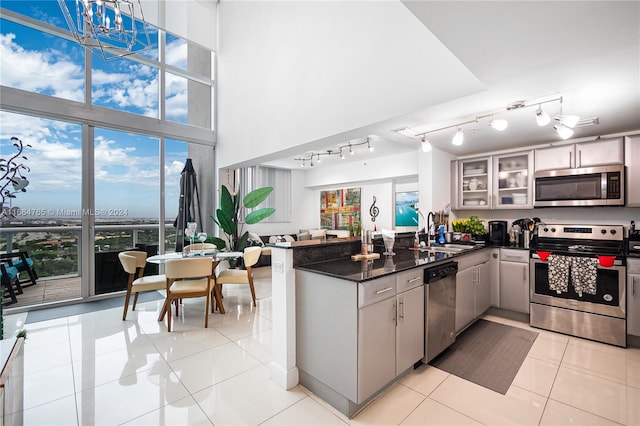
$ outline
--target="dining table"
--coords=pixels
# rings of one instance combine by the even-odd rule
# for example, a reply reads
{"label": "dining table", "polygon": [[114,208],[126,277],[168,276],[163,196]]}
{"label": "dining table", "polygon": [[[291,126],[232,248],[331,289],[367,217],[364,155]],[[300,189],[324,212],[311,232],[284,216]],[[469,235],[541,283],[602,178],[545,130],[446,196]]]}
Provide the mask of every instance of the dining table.
{"label": "dining table", "polygon": [[[205,250],[201,252],[195,251],[187,255],[181,252],[174,252],[161,254],[150,256],[146,259],[148,263],[159,264],[164,264],[167,260],[178,259],[184,259],[204,257],[211,257],[212,261],[212,272],[211,276],[214,281],[214,306],[218,308],[221,314],[225,314],[225,310],[222,301],[222,295],[220,286],[216,285],[216,277],[215,270],[221,261],[226,260],[235,259],[243,257],[243,252],[209,251]],[[167,309],[166,303],[160,313],[159,321],[161,321],[165,310]]]}

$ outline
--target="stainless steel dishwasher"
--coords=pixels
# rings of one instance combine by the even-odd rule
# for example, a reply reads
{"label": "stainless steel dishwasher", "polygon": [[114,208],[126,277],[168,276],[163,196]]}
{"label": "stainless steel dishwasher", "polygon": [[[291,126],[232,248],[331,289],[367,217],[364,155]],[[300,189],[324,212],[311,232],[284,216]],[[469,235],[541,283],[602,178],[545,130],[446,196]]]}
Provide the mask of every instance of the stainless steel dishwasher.
{"label": "stainless steel dishwasher", "polygon": [[455,340],[456,275],[458,267],[456,262],[447,262],[424,270],[425,294],[425,356],[423,360],[426,364],[451,345]]}

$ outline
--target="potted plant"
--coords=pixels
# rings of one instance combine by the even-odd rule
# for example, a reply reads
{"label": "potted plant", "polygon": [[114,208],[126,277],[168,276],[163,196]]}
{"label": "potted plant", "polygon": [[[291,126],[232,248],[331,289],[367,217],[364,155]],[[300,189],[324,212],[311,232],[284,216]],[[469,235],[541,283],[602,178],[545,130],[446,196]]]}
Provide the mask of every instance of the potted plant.
{"label": "potted plant", "polygon": [[[224,233],[224,238],[213,237],[212,242],[216,245],[219,250],[239,251],[243,251],[247,244],[249,235],[248,231],[243,231],[243,224],[239,224],[240,198],[237,191],[232,194],[224,184],[221,188],[220,206],[216,211],[216,215],[211,217]],[[262,187],[254,190],[246,194],[242,199],[242,206],[247,209],[254,209],[266,199],[274,189],[271,187]],[[260,208],[250,212],[244,219],[244,223],[249,224],[254,224],[259,222],[275,213],[275,208]]]}
{"label": "potted plant", "polygon": [[484,240],[484,237],[487,233],[483,221],[476,216],[470,216],[467,225],[467,232],[471,234],[473,239],[478,240]]}
{"label": "potted plant", "polygon": [[[484,236],[487,232],[484,226],[483,221],[476,216],[470,216],[470,219],[462,219],[454,220],[452,224],[454,232],[454,240],[459,240],[468,241],[472,238],[477,239],[484,239]],[[456,233],[460,233],[461,236],[457,238]]]}

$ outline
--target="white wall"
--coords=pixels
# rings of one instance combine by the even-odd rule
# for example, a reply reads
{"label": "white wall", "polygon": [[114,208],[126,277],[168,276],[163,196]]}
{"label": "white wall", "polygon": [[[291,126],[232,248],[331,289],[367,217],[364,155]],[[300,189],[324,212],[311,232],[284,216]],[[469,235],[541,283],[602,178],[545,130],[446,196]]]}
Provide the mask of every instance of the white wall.
{"label": "white wall", "polygon": [[179,36],[213,50],[217,50],[217,2],[169,0],[160,1],[156,0],[141,0],[141,6],[144,14],[145,20],[153,25]]}
{"label": "white wall", "polygon": [[315,141],[337,135],[466,95],[484,88],[476,79],[400,1],[303,1],[299,2],[271,1],[222,1],[219,6],[220,23],[218,81],[218,161],[220,167],[231,167]]}
{"label": "white wall", "polygon": [[406,153],[379,158],[365,159],[357,161],[351,161],[333,166],[321,167],[306,170],[304,177],[304,185],[311,188],[333,185],[339,185],[352,182],[357,182],[395,179],[400,177],[415,176],[418,174],[418,164],[415,151]]}

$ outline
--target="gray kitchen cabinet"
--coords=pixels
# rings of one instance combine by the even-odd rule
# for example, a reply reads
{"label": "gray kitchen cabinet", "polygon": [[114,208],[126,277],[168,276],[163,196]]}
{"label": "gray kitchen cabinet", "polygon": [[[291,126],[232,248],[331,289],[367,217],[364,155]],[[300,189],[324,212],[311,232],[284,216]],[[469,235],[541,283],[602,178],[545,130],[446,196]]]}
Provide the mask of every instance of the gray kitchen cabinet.
{"label": "gray kitchen cabinet", "polygon": [[452,179],[452,195],[456,197],[453,203],[459,209],[491,209],[492,175],[492,161],[490,156],[466,159],[456,161],[456,178]]}
{"label": "gray kitchen cabinet", "polygon": [[588,142],[576,143],[575,167],[590,167],[613,164],[624,164],[624,141],[621,136],[616,138],[604,139]]}
{"label": "gray kitchen cabinet", "polygon": [[474,314],[474,318],[477,318],[489,309],[491,305],[491,265],[490,261],[487,261],[477,266],[477,272],[475,292]]}
{"label": "gray kitchen cabinet", "polygon": [[593,141],[562,145],[544,148],[539,148],[534,150],[535,162],[535,171],[574,168],[579,168],[590,167],[613,164],[624,164],[624,142],[622,136],[617,138],[603,139]]}
{"label": "gray kitchen cabinet", "polygon": [[418,361],[424,357],[425,319],[424,274],[424,268],[416,268],[401,272],[396,275],[397,294],[396,299],[396,376],[413,366]]}
{"label": "gray kitchen cabinet", "polygon": [[[358,310],[358,393],[357,402],[363,402],[394,379],[396,375],[396,298],[391,297]],[[338,346],[334,349],[339,350]]]}
{"label": "gray kitchen cabinet", "polygon": [[500,249],[500,308],[529,314],[529,250],[505,249]]}
{"label": "gray kitchen cabinet", "polygon": [[382,389],[424,357],[424,298],[423,268],[415,268],[364,282],[356,282],[296,269],[296,355],[300,378],[300,383],[335,406],[348,416],[356,412]]}
{"label": "gray kitchen cabinet", "polygon": [[499,301],[500,289],[500,249],[496,247],[490,249],[490,273],[489,277],[491,292],[491,306],[499,307],[500,303]]}
{"label": "gray kitchen cabinet", "polygon": [[556,146],[545,148],[539,148],[534,150],[534,157],[535,171],[537,171],[572,168],[575,148],[575,144],[568,144],[566,145]]}
{"label": "gray kitchen cabinet", "polygon": [[424,316],[425,312],[425,305],[424,286],[421,281],[420,286],[398,294],[396,301],[396,351],[395,357],[396,363],[395,372],[397,376],[413,366],[418,361],[424,357],[424,340],[425,334],[424,330],[425,324]]}
{"label": "gray kitchen cabinet", "polygon": [[473,253],[457,258],[458,266],[458,272],[456,275],[456,297],[455,330],[456,334],[460,332],[486,311],[491,306],[491,283],[490,250],[484,250],[482,251]]}
{"label": "gray kitchen cabinet", "polygon": [[533,207],[533,192],[532,188],[533,178],[533,150],[529,151],[497,155],[493,155],[493,168],[492,209],[520,209]]}
{"label": "gray kitchen cabinet", "polygon": [[456,335],[474,320],[474,313],[475,309],[474,305],[475,291],[476,267],[471,267],[461,271],[456,274],[456,298],[455,321],[455,329]]}
{"label": "gray kitchen cabinet", "polygon": [[632,258],[627,258],[627,334],[635,336],[640,336],[640,259]]}
{"label": "gray kitchen cabinet", "polygon": [[636,184],[640,181],[640,135],[634,135],[625,137],[625,156],[624,154],[626,169],[626,207],[640,207],[640,185]]}

